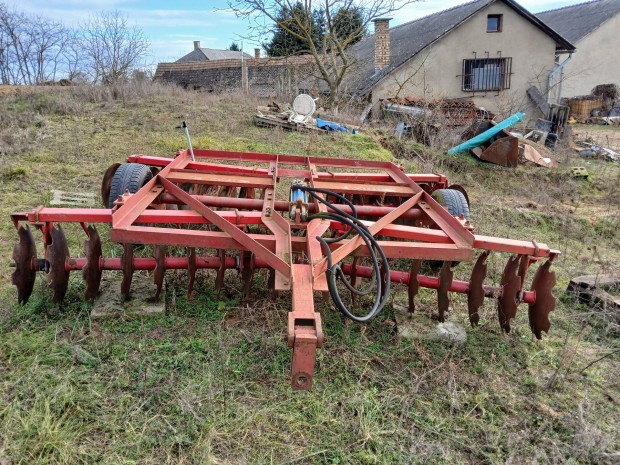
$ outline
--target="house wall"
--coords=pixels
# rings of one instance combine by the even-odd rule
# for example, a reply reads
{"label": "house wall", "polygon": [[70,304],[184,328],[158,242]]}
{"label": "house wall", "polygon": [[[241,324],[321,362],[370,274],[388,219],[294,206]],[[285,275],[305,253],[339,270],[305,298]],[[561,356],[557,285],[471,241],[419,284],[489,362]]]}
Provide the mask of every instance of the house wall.
{"label": "house wall", "polygon": [[[376,103],[380,98],[414,96],[428,98],[462,98],[473,97],[476,104],[502,116],[512,114],[517,111],[525,111],[528,119],[533,120],[541,116],[539,112],[526,95],[526,90],[532,85],[536,85],[544,95],[546,91],[548,75],[554,66],[556,44],[554,40],[502,2],[497,2],[488,6],[444,37],[418,54],[415,58],[381,80],[372,90],[372,100]],[[512,57],[512,72],[510,89],[498,92],[492,91],[475,93],[462,91],[463,59],[474,59],[474,51],[478,58],[486,58],[489,51],[489,58],[506,57]],[[488,14],[503,14],[502,33],[486,33]]]}
{"label": "house wall", "polygon": [[562,91],[562,97],[571,97],[590,94],[591,90],[597,85],[614,83],[620,86],[620,47],[618,43],[620,28],[620,14],[603,23],[600,27],[584,37],[575,45],[577,49],[570,62],[566,65]]}

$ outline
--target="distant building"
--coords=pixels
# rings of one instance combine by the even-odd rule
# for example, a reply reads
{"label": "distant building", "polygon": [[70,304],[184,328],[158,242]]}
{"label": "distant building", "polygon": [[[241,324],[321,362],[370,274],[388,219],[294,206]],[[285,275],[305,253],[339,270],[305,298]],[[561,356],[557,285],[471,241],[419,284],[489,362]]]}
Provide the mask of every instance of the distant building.
{"label": "distant building", "polygon": [[201,47],[200,41],[194,41],[194,49],[189,53],[177,60],[176,63],[189,62],[200,62],[218,60],[236,59],[241,60],[242,56],[246,59],[252,58],[252,56],[244,52],[238,51],[224,50],[205,48]]}
{"label": "distant building", "polygon": [[570,54],[576,49],[571,43],[530,12],[513,0],[477,0],[390,28],[388,18],[375,20],[375,34],[366,37],[352,47],[352,52],[357,61],[357,67],[350,75],[347,84],[350,92],[362,96],[375,103],[384,98],[409,96],[425,98],[472,98],[477,105],[495,113],[509,114],[518,110],[525,111],[531,119],[539,116],[539,111],[525,92],[534,84],[544,96],[548,89],[548,76],[556,69],[555,56]]}
{"label": "distant building", "polygon": [[188,89],[210,92],[233,91],[250,91],[255,95],[266,97],[290,97],[302,92],[310,92],[316,95],[320,86],[315,75],[314,60],[311,55],[276,58],[261,58],[259,48],[255,49],[254,56],[244,53],[232,51],[200,48],[200,42],[194,42],[194,50],[173,63],[159,63],[155,72],[154,81],[173,83]]}
{"label": "distant building", "polygon": [[563,89],[563,97],[571,97],[590,94],[593,88],[600,84],[615,84],[620,85],[620,0],[597,0],[540,13],[536,16],[576,46],[577,50],[565,67]]}

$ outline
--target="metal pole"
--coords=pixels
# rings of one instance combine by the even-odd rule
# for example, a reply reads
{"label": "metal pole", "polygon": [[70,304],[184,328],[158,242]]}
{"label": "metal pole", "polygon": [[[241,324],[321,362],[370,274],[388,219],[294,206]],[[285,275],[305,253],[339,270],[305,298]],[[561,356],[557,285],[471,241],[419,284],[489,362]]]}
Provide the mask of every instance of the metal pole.
{"label": "metal pole", "polygon": [[195,161],[195,158],[193,149],[190,137],[188,126],[185,121],[183,121],[181,126],[185,133],[187,139],[188,145],[189,150],[191,155],[192,161]]}

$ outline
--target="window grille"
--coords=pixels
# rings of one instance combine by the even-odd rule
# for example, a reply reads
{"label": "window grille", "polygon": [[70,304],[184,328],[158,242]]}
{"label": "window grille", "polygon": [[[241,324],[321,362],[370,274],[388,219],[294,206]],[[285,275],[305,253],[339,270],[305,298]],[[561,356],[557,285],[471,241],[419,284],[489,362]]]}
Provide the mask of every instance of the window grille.
{"label": "window grille", "polygon": [[486,58],[482,59],[463,59],[462,90],[469,92],[480,92],[505,90],[510,88],[512,71],[512,58]]}

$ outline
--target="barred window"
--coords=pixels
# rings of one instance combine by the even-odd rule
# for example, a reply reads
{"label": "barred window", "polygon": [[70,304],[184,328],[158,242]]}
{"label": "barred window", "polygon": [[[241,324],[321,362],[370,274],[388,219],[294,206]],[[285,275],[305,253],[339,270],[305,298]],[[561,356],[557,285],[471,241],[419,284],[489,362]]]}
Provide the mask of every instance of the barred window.
{"label": "barred window", "polygon": [[512,58],[487,58],[483,59],[463,59],[462,90],[470,92],[483,91],[498,91],[510,88],[511,74]]}

